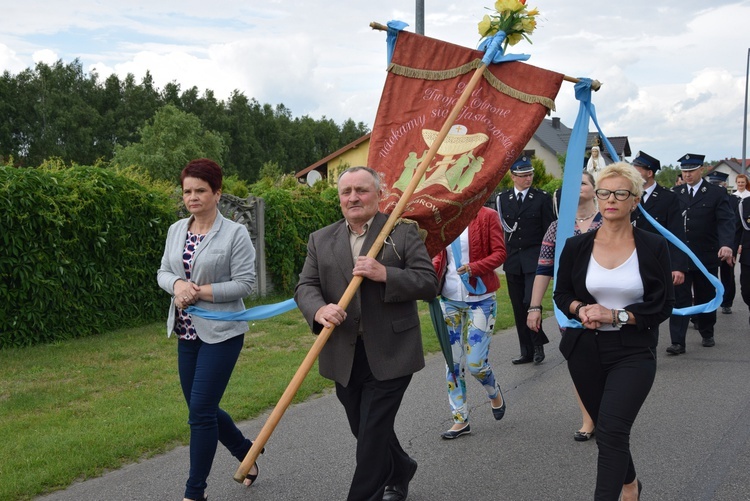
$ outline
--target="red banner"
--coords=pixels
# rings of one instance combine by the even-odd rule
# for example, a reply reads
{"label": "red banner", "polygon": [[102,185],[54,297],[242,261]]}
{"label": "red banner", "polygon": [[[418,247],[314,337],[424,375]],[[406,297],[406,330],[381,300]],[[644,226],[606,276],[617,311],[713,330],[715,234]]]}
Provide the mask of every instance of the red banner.
{"label": "red banner", "polygon": [[[426,244],[430,255],[434,255],[451,243],[465,228],[491,194],[515,159],[519,156],[554,102],[564,75],[518,62],[493,64],[485,70],[484,76],[461,111],[401,216],[417,221],[421,229],[427,232]],[[482,52],[403,31],[399,33],[369,145],[368,165],[378,171],[383,179],[384,195],[379,209],[387,214],[393,210],[416,170],[481,61]]]}

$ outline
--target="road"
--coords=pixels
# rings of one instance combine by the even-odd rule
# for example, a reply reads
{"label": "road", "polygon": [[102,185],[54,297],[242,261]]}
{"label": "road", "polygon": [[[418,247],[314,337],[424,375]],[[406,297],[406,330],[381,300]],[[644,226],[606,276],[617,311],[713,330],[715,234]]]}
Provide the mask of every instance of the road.
{"label": "road", "polygon": [[[576,443],[572,435],[581,423],[565,361],[557,349],[560,334],[552,317],[543,324],[551,339],[545,361],[540,365],[513,366],[509,361],[519,353],[515,329],[498,331],[493,338],[490,359],[509,405],[503,421],[494,421],[485,393],[475,380],[467,381],[473,434],[450,441],[441,440],[440,433],[452,425],[445,388],[443,360],[439,354],[428,356],[426,368],[414,376],[397,420],[397,432],[405,449],[418,461],[419,468],[410,486],[409,501],[437,501],[457,499],[489,499],[501,501],[584,500],[593,498],[597,450],[595,441]],[[689,329],[686,355],[672,357],[663,352],[669,344],[667,324],[661,325],[657,379],[631,433],[631,447],[638,474],[644,485],[642,500],[750,501],[750,331],[747,308],[737,296],[733,315],[718,314],[715,348],[702,348],[697,330]],[[211,501],[285,500],[344,500],[353,470],[354,440],[347,427],[343,409],[331,392],[289,408],[267,445],[267,451],[259,460],[260,476],[256,484],[248,490],[232,479],[238,463],[223,449],[219,449],[206,493]],[[180,447],[173,451],[74,485],[65,490],[36,499],[47,501],[118,501],[181,500],[188,462],[188,448]],[[250,437],[256,436],[268,414],[239,425]]]}

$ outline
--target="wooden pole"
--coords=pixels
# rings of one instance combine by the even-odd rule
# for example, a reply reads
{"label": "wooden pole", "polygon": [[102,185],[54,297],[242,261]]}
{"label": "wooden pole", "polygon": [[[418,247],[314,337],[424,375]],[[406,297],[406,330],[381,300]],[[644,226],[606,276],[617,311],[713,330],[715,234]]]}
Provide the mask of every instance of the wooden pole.
{"label": "wooden pole", "polygon": [[[322,330],[300,366],[274,409],[259,433],[251,448],[234,475],[234,479],[238,482],[243,482],[275,428],[279,422],[331,334],[333,327]],[[368,257],[375,258],[380,250],[386,238],[392,230],[437,152],[471,94],[479,82],[486,66],[482,64],[475,71],[470,81],[462,93],[424,158],[416,170],[411,180],[368,253]],[[355,276],[338,303],[339,308],[346,309],[362,282],[362,277]]]}
{"label": "wooden pole", "polygon": [[[380,23],[374,22],[370,22],[370,28],[382,31],[387,31],[388,27]],[[563,80],[573,83],[580,83],[581,79],[564,75]],[[602,83],[597,80],[593,80],[591,87],[594,91],[598,91],[601,87]]]}

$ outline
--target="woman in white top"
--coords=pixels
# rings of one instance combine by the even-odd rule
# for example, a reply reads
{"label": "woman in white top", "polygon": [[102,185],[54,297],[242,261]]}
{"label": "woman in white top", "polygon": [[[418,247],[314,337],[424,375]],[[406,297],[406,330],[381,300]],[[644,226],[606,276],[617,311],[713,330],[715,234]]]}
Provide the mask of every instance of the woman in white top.
{"label": "woman in white top", "polygon": [[604,223],[598,230],[568,238],[561,254],[554,294],[555,304],[571,319],[579,319],[582,327],[567,327],[561,339],[560,350],[567,360],[569,371],[583,403],[594,421],[597,431],[596,438],[599,450],[595,500],[632,501],[639,499],[642,485],[637,478],[629,444],[632,425],[653,384],[656,368],[656,348],[658,341],[658,325],[670,316],[674,302],[674,295],[668,246],[664,237],[632,227],[629,214],[636,208],[642,194],[642,179],[633,166],[620,161],[604,168],[598,175],[596,194]]}

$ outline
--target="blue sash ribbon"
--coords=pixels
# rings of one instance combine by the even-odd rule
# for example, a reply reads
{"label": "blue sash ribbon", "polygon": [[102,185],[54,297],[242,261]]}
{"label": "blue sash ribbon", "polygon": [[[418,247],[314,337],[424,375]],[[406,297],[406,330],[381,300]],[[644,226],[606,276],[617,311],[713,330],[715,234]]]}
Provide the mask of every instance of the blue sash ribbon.
{"label": "blue sash ribbon", "polygon": [[211,320],[230,321],[249,321],[265,319],[285,313],[297,307],[294,299],[289,299],[278,303],[258,306],[241,311],[217,311],[209,310],[193,306],[188,307],[185,311],[190,314]]}
{"label": "blue sash ribbon", "polygon": [[[459,274],[460,279],[467,290],[472,294],[478,295],[486,293],[487,291],[486,287],[480,277],[476,277],[477,281],[477,285],[476,289],[470,285],[470,276],[468,272],[467,273]],[[462,266],[461,261],[461,253],[460,236],[451,243],[451,249],[453,254],[455,266],[457,270]]]}
{"label": "blue sash ribbon", "polygon": [[478,50],[485,52],[482,62],[485,66],[489,66],[492,63],[499,63],[513,61],[527,61],[531,56],[527,54],[505,54],[501,45],[507,36],[504,31],[498,31],[494,36],[487,38],[479,45]]}

